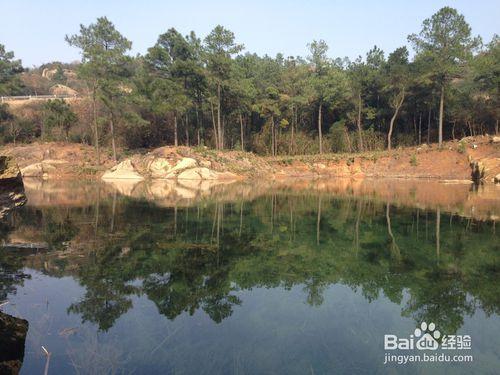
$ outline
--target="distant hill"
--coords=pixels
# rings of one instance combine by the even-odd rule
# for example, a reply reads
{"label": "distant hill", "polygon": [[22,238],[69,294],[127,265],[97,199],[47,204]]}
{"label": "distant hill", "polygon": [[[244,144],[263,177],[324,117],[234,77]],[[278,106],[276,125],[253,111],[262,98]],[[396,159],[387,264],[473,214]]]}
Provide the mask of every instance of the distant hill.
{"label": "distant hill", "polygon": [[85,90],[84,84],[77,76],[78,63],[69,63],[51,62],[53,63],[44,64],[38,67],[27,69],[21,74],[21,78],[23,85],[23,95],[40,95],[59,94],[61,93],[74,95],[77,94],[83,94]]}

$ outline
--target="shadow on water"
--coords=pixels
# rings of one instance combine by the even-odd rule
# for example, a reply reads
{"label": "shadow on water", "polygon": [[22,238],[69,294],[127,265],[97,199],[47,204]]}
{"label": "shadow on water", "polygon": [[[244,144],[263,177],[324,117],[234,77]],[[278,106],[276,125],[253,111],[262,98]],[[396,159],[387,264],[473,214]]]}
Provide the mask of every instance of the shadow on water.
{"label": "shadow on water", "polygon": [[260,185],[244,183],[217,185],[212,184],[132,183],[109,185],[74,182],[26,182],[28,205],[10,216],[0,229],[0,300],[9,299],[33,272],[52,278],[70,277],[82,287],[83,293],[64,308],[67,315],[78,317],[82,323],[94,323],[103,334],[111,330],[123,315],[133,310],[136,298],[146,298],[156,306],[158,312],[170,321],[203,313],[214,323],[220,324],[245,304],[245,294],[262,288],[290,291],[301,288],[304,302],[313,309],[323,306],[332,285],[344,286],[361,295],[369,303],[385,298],[398,307],[401,317],[411,318],[414,322],[431,321],[448,334],[458,333],[466,318],[480,311],[487,316],[499,314],[500,249],[495,223],[499,210],[498,192],[486,187],[473,190],[468,185],[446,185],[435,182],[338,180],[334,181],[282,181]]}

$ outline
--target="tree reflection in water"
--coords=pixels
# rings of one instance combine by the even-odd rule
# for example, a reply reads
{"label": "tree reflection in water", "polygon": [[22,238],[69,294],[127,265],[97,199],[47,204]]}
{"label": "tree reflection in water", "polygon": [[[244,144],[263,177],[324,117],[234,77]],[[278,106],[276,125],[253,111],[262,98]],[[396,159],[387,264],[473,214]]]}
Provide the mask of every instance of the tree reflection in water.
{"label": "tree reflection in water", "polygon": [[160,313],[172,320],[184,313],[193,314],[200,309],[217,324],[230,316],[241,301],[238,292],[258,287],[289,289],[296,285],[302,285],[308,305],[318,306],[323,303],[325,289],[334,284],[341,284],[360,291],[369,302],[384,295],[401,308],[401,314],[418,322],[431,321],[448,333],[457,332],[466,317],[481,308],[486,314],[498,314],[500,303],[498,288],[500,264],[498,239],[492,221],[460,216],[442,210],[440,206],[421,208],[387,199],[311,190],[299,191],[281,188],[252,197],[217,194],[202,196],[199,200],[151,201],[140,197],[126,197],[99,185],[93,194],[87,190],[86,201],[63,204],[42,204],[36,200],[14,214],[2,228],[1,235],[4,241],[18,240],[47,243],[48,250],[27,256],[1,249],[0,300],[13,292],[22,279],[20,271],[23,267],[33,268],[51,276],[73,276],[85,289],[84,297],[67,307],[68,313],[80,315],[82,320],[96,323],[102,331],[109,330],[120,316],[133,307],[132,296],[144,295],[155,303]]}

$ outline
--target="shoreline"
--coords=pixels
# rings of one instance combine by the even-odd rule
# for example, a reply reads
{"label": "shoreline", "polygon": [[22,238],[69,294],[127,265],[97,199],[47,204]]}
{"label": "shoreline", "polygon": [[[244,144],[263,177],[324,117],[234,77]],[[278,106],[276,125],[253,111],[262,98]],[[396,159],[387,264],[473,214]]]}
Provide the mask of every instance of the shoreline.
{"label": "shoreline", "polygon": [[101,156],[101,164],[97,165],[93,147],[87,145],[56,142],[10,145],[0,146],[0,154],[11,156],[15,158],[22,172],[24,178],[36,177],[46,179],[66,179],[81,178],[89,180],[104,179],[147,179],[242,180],[263,179],[270,180],[292,178],[378,178],[432,180],[438,180],[447,183],[460,183],[471,182],[472,165],[476,163],[484,172],[483,182],[490,183],[500,172],[500,143],[493,141],[493,137],[481,136],[448,142],[440,149],[435,145],[424,145],[385,151],[366,152],[359,154],[325,154],[269,157],[233,150],[216,151],[205,147],[166,146],[155,149],[133,153],[120,152],[117,164],[112,161],[109,150],[104,149]]}

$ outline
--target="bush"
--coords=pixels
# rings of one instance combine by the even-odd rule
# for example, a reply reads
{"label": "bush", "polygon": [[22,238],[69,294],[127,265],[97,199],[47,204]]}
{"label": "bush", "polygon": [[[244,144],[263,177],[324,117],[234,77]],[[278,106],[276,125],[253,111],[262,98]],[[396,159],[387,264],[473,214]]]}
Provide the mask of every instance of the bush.
{"label": "bush", "polygon": [[395,138],[395,146],[404,147],[412,146],[415,145],[415,139],[413,135],[414,134],[398,133]]}
{"label": "bush", "polygon": [[[287,155],[291,154],[295,155],[306,154],[315,154],[319,153],[319,146],[318,139],[303,132],[294,132],[293,152],[290,152],[291,148],[291,134],[290,130],[285,132],[278,133],[277,137],[277,155]],[[251,150],[260,155],[271,155],[271,135],[269,126],[266,124],[262,129],[262,131],[253,135],[251,141]],[[324,150],[329,150],[330,145],[326,136],[323,140]]]}
{"label": "bush", "polygon": [[[364,151],[371,151],[384,150],[386,141],[385,134],[376,131],[372,128],[362,131],[362,135],[363,141]],[[359,132],[355,131],[351,133],[350,137],[353,144],[353,152],[357,152],[361,151],[359,143],[359,138],[358,133]]]}
{"label": "bush", "polygon": [[330,128],[328,137],[331,145],[331,151],[337,153],[344,153],[350,151],[347,130],[345,127],[345,120],[341,120],[334,123]]}
{"label": "bush", "polygon": [[464,141],[460,141],[458,144],[457,151],[462,154],[466,152],[466,143]]}
{"label": "bush", "polygon": [[416,154],[413,154],[410,159],[410,165],[411,165],[415,167],[419,164],[418,163],[417,159]]}
{"label": "bush", "polygon": [[53,100],[48,100],[43,106],[43,120],[44,128],[47,132],[48,136],[53,128],[57,128],[64,135],[64,139],[68,141],[69,139],[69,129],[78,121],[78,117],[72,110],[68,103],[61,99],[57,99]]}

